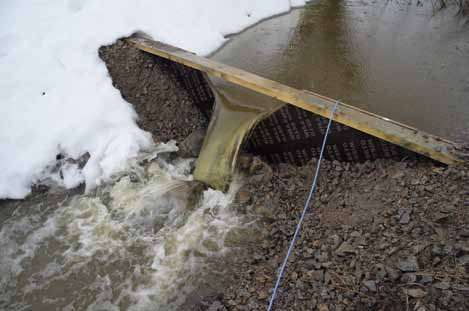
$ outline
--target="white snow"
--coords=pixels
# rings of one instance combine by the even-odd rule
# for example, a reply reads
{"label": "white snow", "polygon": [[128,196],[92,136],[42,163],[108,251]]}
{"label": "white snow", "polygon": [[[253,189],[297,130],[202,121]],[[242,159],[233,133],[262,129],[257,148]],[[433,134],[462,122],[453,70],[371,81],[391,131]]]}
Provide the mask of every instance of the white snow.
{"label": "white snow", "polygon": [[151,136],[137,127],[135,113],[132,107],[121,98],[119,91],[113,87],[105,65],[98,57],[98,48],[137,31],[142,31],[156,39],[201,54],[208,54],[223,43],[227,34],[233,33],[272,15],[288,11],[293,6],[303,5],[305,0],[79,0],[1,0],[0,8],[0,198],[22,198],[29,194],[33,181],[47,177],[56,160],[56,155],[60,152],[76,159],[88,151],[91,157],[81,173],[74,166],[67,171],[64,186],[73,187],[85,180],[88,190],[109,179],[112,175],[126,167],[128,160],[152,144]]}

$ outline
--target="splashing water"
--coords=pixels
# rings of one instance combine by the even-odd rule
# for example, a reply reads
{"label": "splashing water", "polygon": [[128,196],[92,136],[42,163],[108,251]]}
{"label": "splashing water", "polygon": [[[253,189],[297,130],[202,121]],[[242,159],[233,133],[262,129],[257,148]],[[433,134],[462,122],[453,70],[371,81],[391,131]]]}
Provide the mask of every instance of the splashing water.
{"label": "splashing water", "polygon": [[230,182],[235,170],[237,156],[241,147],[242,142],[259,121],[265,118],[284,105],[282,102],[252,91],[247,90],[241,87],[213,76],[210,76],[210,83],[215,96],[215,106],[203,146],[196,164],[196,168],[194,172],[194,177],[198,180],[203,181],[217,189],[225,189]]}
{"label": "splashing water", "polygon": [[18,207],[11,217],[0,223],[0,309],[17,310],[180,310],[194,292],[217,288],[222,280],[217,274],[223,273],[222,265],[213,264],[230,250],[225,239],[230,231],[245,225],[242,218],[229,206],[240,184],[236,181],[232,183],[228,192],[224,193],[212,189],[204,190],[202,184],[192,181],[190,170],[194,159],[174,159],[170,152],[178,150],[174,144],[160,144],[154,152],[137,160],[126,173],[116,178],[114,182],[98,189],[95,193],[47,201],[28,208]]}

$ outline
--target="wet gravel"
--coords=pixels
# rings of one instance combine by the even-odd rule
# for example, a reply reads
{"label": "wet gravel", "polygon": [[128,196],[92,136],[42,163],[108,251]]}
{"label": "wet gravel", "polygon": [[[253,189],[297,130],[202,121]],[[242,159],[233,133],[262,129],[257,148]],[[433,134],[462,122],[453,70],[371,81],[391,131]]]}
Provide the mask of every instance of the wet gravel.
{"label": "wet gravel", "polygon": [[195,109],[191,98],[186,91],[180,84],[169,67],[168,61],[161,59],[132,47],[120,39],[115,44],[99,49],[99,55],[106,64],[114,85],[121,93],[124,99],[132,104],[139,118],[138,122],[139,126],[153,135],[153,139],[157,142],[174,139],[180,141],[197,129],[206,129],[208,122],[202,113]]}
{"label": "wet gravel", "polygon": [[[275,305],[276,310],[469,310],[469,210],[465,205],[469,176],[468,169],[443,167],[427,162],[409,162],[377,161],[360,164],[350,164],[325,161],[322,166],[317,191],[283,278]],[[214,303],[222,307],[209,310],[261,310],[266,309],[278,270],[285,255],[307,195],[315,166],[315,160],[303,167],[287,165],[270,166],[254,158],[258,169],[250,173],[238,195],[238,200],[245,203],[244,210],[261,215],[263,235],[261,242],[253,246],[250,257],[238,265],[238,271],[221,297]],[[212,304],[208,300],[207,309]]]}

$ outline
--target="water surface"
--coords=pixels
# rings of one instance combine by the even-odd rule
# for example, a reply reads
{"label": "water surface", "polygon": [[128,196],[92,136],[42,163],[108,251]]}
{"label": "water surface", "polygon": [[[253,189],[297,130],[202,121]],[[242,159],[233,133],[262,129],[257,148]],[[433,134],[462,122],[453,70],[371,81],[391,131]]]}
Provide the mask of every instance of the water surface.
{"label": "water surface", "polygon": [[[469,119],[469,26],[462,25],[451,10],[437,12],[432,8],[431,1],[424,1],[418,6],[416,2],[402,1],[323,0],[312,2],[304,8],[294,10],[288,14],[265,21],[237,35],[211,57],[215,60],[247,70],[297,88],[311,90],[418,128],[431,133],[455,140],[463,140],[467,134],[467,123]],[[237,102],[247,101],[244,95]],[[236,94],[230,96],[236,101]]]}

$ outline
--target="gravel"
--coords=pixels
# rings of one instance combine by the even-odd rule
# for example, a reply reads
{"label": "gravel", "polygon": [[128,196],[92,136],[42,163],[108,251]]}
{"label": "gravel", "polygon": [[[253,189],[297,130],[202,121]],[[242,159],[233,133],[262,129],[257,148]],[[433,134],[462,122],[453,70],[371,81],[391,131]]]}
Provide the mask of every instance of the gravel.
{"label": "gravel", "polygon": [[[388,310],[469,310],[469,294],[464,289],[469,288],[469,214],[464,204],[467,197],[469,174],[467,168],[444,167],[428,161],[402,161],[379,160],[365,163],[344,163],[324,161],[314,199],[287,267],[275,305],[275,310],[361,310],[365,309]],[[295,228],[309,188],[315,160],[302,167],[284,164],[271,165],[254,156],[242,155],[238,162],[239,170],[245,177],[235,203],[241,213],[256,217],[261,238],[242,246],[245,251],[228,255],[235,259],[230,274],[225,275],[227,286],[215,297],[204,297],[204,303],[193,310],[261,310],[266,308],[280,266]],[[134,105],[143,128],[152,132],[156,140],[176,139],[181,142],[183,153],[194,156],[199,151],[201,136],[208,123],[193,106],[190,98],[168,71],[165,62],[129,47],[122,41],[102,49],[100,55],[106,62],[115,84],[125,98]]]}

